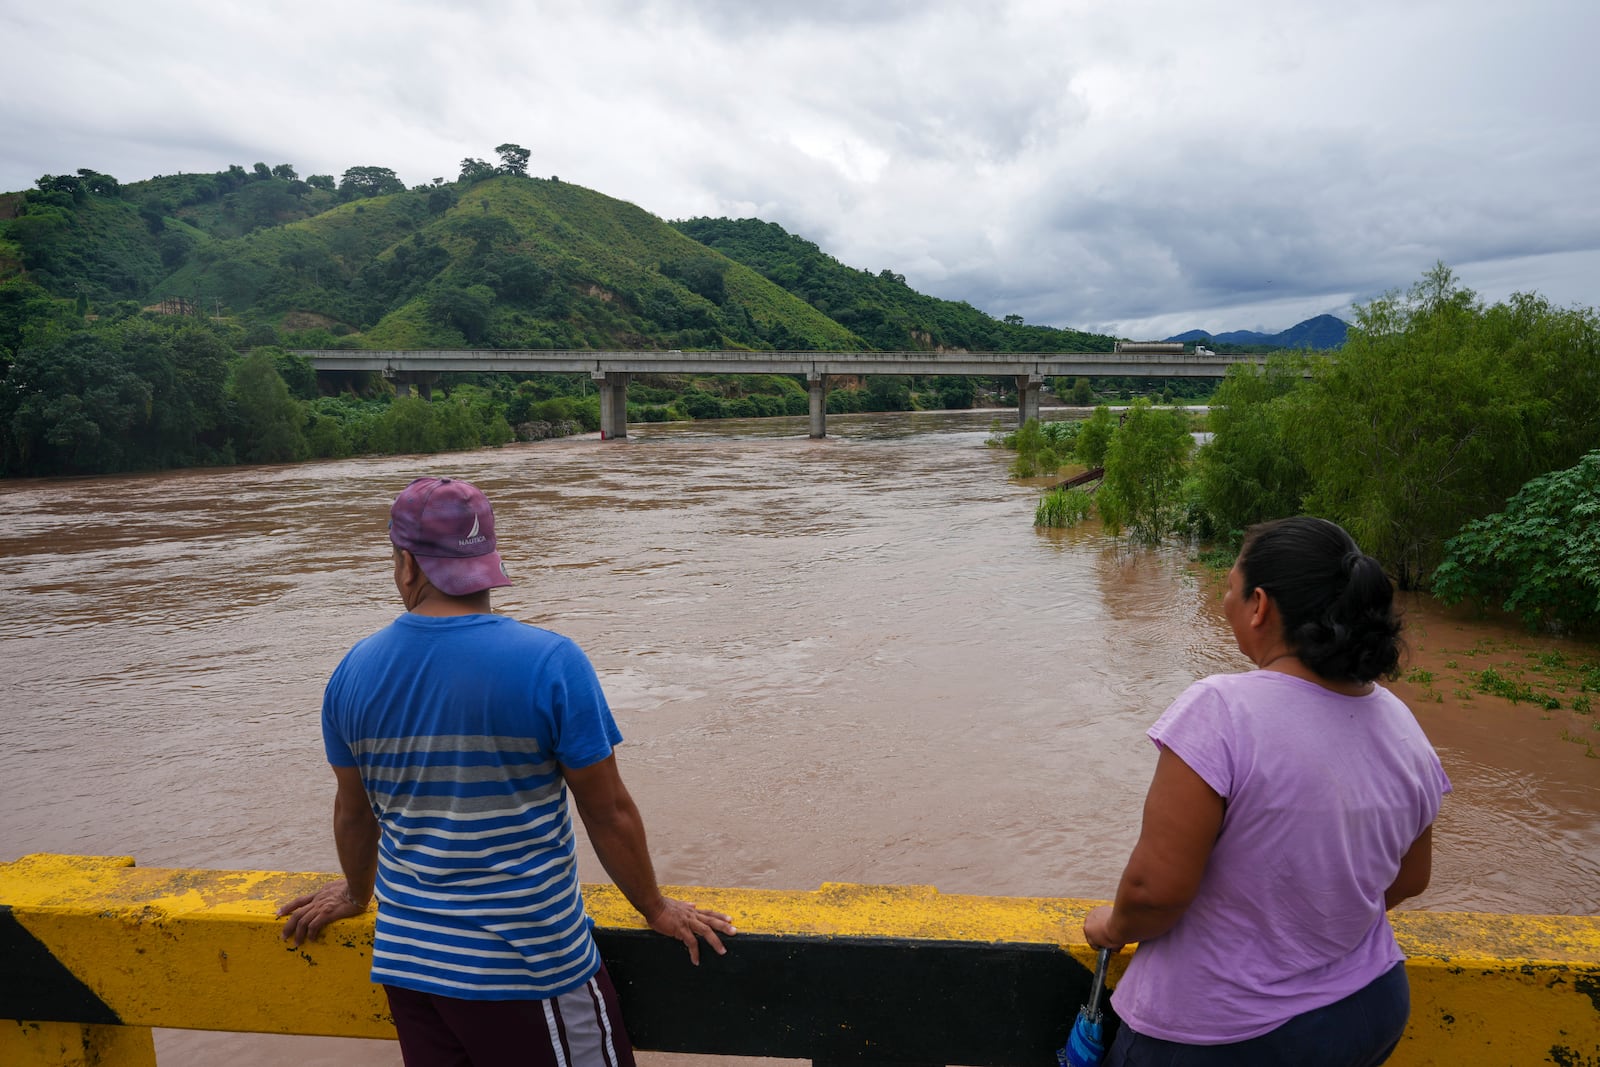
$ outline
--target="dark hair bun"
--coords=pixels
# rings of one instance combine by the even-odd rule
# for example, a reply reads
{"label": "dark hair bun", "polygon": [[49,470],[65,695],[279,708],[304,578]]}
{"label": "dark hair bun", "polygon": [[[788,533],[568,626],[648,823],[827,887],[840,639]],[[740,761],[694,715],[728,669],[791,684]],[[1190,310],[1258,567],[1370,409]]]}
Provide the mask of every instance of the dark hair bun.
{"label": "dark hair bun", "polygon": [[1258,525],[1248,530],[1239,560],[1246,594],[1258,586],[1271,595],[1283,619],[1285,637],[1303,664],[1324,678],[1336,681],[1370,682],[1379,677],[1395,677],[1399,665],[1401,624],[1393,609],[1393,585],[1377,560],[1363,554],[1343,528],[1327,520],[1303,516]]}

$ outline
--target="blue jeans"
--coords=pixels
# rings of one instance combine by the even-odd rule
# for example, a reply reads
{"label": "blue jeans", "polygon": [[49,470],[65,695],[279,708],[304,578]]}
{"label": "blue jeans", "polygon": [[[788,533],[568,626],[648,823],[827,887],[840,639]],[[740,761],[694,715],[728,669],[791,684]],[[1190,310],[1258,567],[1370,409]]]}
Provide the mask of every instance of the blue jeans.
{"label": "blue jeans", "polygon": [[1246,1041],[1222,1045],[1186,1045],[1137,1034],[1124,1022],[1104,1062],[1104,1067],[1272,1067],[1279,1064],[1295,1067],[1374,1067],[1385,1062],[1398,1044],[1409,1016],[1409,985],[1401,962],[1362,989],[1337,1002],[1294,1017],[1268,1033]]}

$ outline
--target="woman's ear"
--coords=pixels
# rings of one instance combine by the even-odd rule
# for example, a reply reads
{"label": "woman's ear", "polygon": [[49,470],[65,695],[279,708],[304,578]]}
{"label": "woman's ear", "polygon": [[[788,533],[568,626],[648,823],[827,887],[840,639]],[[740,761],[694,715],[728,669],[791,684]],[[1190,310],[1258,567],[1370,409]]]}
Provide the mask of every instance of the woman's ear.
{"label": "woman's ear", "polygon": [[1258,586],[1251,592],[1250,615],[1250,625],[1258,627],[1264,626],[1274,606],[1264,587]]}

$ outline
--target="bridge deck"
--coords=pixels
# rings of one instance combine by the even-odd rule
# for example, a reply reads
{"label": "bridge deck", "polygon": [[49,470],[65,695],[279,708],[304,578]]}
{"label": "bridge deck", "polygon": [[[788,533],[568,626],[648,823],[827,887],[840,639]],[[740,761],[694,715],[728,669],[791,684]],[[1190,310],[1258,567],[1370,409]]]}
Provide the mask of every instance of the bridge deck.
{"label": "bridge deck", "polygon": [[603,374],[632,373],[768,373],[801,374],[813,379],[824,375],[907,374],[1129,377],[1222,377],[1234,363],[1260,363],[1263,357],[1184,353],[963,352],[725,351],[525,350],[332,350],[295,350],[319,371],[378,370],[394,372],[553,372]]}

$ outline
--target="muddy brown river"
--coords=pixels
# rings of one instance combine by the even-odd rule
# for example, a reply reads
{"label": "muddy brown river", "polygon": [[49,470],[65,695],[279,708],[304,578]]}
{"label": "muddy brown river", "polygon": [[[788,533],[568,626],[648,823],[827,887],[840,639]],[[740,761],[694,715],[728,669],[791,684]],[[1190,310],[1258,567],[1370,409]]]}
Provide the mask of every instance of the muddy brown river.
{"label": "muddy brown river", "polygon": [[[1108,897],[1131,845],[1155,754],[1143,730],[1197,676],[1246,668],[1219,613],[1220,582],[1177,548],[1134,550],[1091,527],[1049,534],[1030,525],[1038,490],[1006,479],[1006,453],[984,447],[993,413],[829,417],[829,440],[809,441],[803,419],[632,427],[625,443],[581,438],[461,454],[0,484],[0,658],[5,663],[8,742],[0,751],[0,862],[31,852],[134,855],[141,865],[336,871],[329,825],[333,779],[322,757],[317,717],[323,682],[347,646],[397,615],[385,529],[388,501],[415,474],[465,476],[490,493],[513,587],[495,592],[496,610],[572,635],[594,660],[626,738],[618,762],[644,814],[660,879],[669,884],[811,889],[826,881],[930,884],[950,893]],[[1434,886],[1410,906],[1448,910],[1600,912],[1600,741],[1595,714],[1573,711],[1572,666],[1600,660],[1600,649],[1409,602],[1410,680],[1396,683],[1435,743],[1456,786],[1437,824]],[[161,1064],[399,1064],[393,1043],[160,1031]],[[1562,696],[1555,711],[1476,692],[1472,673],[1492,665]],[[643,1056],[646,1063],[687,1063],[690,1057]],[[604,877],[586,852],[584,879]]]}

